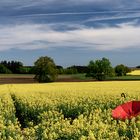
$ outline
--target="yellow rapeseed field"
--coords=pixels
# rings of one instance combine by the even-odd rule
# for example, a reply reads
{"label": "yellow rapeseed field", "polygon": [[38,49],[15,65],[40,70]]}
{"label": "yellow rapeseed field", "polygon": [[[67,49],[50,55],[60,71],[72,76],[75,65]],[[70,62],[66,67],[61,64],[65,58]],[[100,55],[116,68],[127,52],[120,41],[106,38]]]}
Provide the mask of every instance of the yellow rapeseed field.
{"label": "yellow rapeseed field", "polygon": [[[118,105],[128,101],[135,100],[140,100],[140,81],[115,81],[113,82],[86,82],[60,83],[38,84],[20,84],[4,85],[0,85],[0,139],[8,140],[26,140],[24,139],[33,140],[75,140],[86,140],[105,139],[112,140],[131,139],[140,140],[140,117],[133,118],[130,120],[122,121],[113,119],[111,115],[111,111]],[[121,97],[121,93],[125,93],[126,97],[127,98]]]}
{"label": "yellow rapeseed field", "polygon": [[62,95],[68,96],[73,95],[71,96],[84,95],[92,95],[90,96],[99,95],[109,95],[111,94],[113,96],[121,93],[124,92],[128,94],[135,94],[140,93],[140,81],[109,81],[107,82],[66,82],[68,83],[63,82],[42,84],[18,84],[4,85],[0,85],[0,93],[5,93],[9,92],[17,94],[24,94],[31,95],[29,94],[43,93],[47,95],[45,96],[51,95],[49,94],[56,96],[61,94]]}
{"label": "yellow rapeseed field", "polygon": [[127,73],[127,75],[140,75],[140,70],[133,70],[135,71],[131,71],[130,73]]}

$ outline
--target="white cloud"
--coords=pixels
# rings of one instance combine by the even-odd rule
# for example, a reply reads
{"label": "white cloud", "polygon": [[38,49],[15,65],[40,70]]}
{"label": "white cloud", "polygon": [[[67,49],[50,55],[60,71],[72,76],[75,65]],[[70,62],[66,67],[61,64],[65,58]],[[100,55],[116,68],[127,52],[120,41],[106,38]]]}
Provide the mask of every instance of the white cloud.
{"label": "white cloud", "polygon": [[111,27],[102,28],[98,29],[92,28],[82,27],[78,29],[67,31],[58,31],[54,30],[51,26],[43,24],[22,24],[24,25],[6,26],[0,26],[0,51],[7,50],[12,48],[25,49],[37,49],[53,47],[79,47],[79,49],[89,49],[106,51],[111,50],[118,50],[130,48],[140,48],[140,38],[139,40],[140,32],[140,27],[136,27],[130,24],[121,24],[119,28]]}
{"label": "white cloud", "polygon": [[[134,19],[135,17],[135,19],[140,17],[140,11],[108,11],[110,12],[106,12],[102,13],[107,15],[99,15],[101,16],[97,15],[99,16],[96,15],[84,21],[84,23],[88,22],[103,21],[113,20],[117,20],[124,19],[122,20],[127,19]],[[111,13],[114,15],[111,16],[107,14]]]}

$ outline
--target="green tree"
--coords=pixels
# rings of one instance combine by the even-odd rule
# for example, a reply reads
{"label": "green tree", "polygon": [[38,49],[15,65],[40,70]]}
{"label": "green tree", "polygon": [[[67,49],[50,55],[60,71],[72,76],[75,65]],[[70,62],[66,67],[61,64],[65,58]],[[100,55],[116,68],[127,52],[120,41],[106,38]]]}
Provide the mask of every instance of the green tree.
{"label": "green tree", "polygon": [[115,67],[115,72],[117,76],[124,76],[129,72],[131,71],[128,67],[122,64],[118,65]]}
{"label": "green tree", "polygon": [[19,74],[21,73],[20,69],[21,70],[23,66],[22,62],[19,61],[15,61],[11,60],[13,61],[8,61],[4,60],[6,61],[1,61],[0,64],[2,64],[3,65],[13,73]]}
{"label": "green tree", "polygon": [[51,82],[55,81],[55,80],[57,76],[57,71],[56,66],[52,58],[45,56],[46,57],[41,57],[34,63],[35,65],[35,79],[40,82]]}
{"label": "green tree", "polygon": [[105,77],[112,76],[113,74],[113,69],[109,60],[110,59],[104,58],[100,59],[102,60],[90,61],[88,67],[88,71],[87,76],[93,77],[94,78],[100,81],[104,80],[107,78]]}
{"label": "green tree", "polygon": [[65,69],[64,68],[64,73],[67,74],[77,74],[78,73],[76,68],[74,67],[69,67]]}
{"label": "green tree", "polygon": [[63,74],[64,72],[64,68],[61,66],[56,66],[57,70],[58,75],[59,74]]}
{"label": "green tree", "polygon": [[12,73],[8,68],[1,64],[0,65],[0,73],[5,74],[11,74]]}

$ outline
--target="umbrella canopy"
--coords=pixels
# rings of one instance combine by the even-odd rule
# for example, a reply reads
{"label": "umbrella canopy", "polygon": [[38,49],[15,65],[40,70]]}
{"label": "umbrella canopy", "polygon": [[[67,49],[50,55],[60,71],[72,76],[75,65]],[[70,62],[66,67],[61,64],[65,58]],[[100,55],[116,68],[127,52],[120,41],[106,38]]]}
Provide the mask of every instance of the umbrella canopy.
{"label": "umbrella canopy", "polygon": [[128,102],[118,106],[113,110],[112,111],[112,117],[116,119],[123,119],[121,120],[128,119],[132,119],[130,118],[135,117],[140,114],[140,101],[131,101],[129,102]]}

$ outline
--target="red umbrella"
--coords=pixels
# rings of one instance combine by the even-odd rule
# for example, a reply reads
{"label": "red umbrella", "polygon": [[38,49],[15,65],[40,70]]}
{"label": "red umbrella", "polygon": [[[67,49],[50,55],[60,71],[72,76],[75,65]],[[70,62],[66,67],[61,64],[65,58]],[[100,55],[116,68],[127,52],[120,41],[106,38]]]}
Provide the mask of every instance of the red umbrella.
{"label": "red umbrella", "polygon": [[128,102],[118,106],[113,110],[112,111],[112,117],[116,119],[122,119],[123,120],[127,118],[128,119],[132,119],[130,118],[135,117],[140,114],[140,101],[132,101]]}

